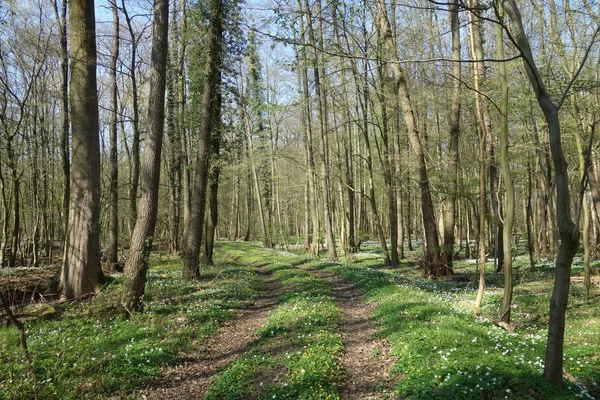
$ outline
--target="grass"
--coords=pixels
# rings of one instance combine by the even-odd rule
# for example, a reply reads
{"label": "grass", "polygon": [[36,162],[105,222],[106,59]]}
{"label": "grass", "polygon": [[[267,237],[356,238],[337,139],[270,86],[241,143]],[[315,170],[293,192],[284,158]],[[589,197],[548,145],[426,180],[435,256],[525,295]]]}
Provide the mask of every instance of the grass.
{"label": "grass", "polygon": [[[60,306],[44,317],[26,323],[32,362],[28,369],[18,344],[16,328],[0,328],[0,398],[21,399],[32,398],[55,399],[104,398],[111,395],[128,396],[146,382],[159,378],[163,367],[178,362],[177,354],[196,348],[224,322],[259,296],[263,284],[256,267],[264,265],[283,290],[247,353],[223,367],[206,395],[206,399],[275,398],[308,399],[339,399],[338,388],[344,373],[338,361],[344,346],[339,327],[340,311],[326,282],[306,270],[314,268],[334,273],[357,285],[366,301],[376,304],[374,315],[380,329],[380,336],[390,343],[396,363],[391,371],[398,399],[555,399],[600,398],[600,304],[597,284],[593,289],[591,301],[586,302],[581,283],[576,279],[571,288],[567,318],[564,367],[567,380],[565,390],[557,390],[542,378],[549,301],[553,280],[553,265],[546,263],[530,268],[526,257],[515,257],[515,291],[512,315],[515,333],[510,334],[491,323],[498,317],[504,276],[493,273],[493,265],[487,265],[487,286],[480,318],[474,315],[469,305],[476,293],[475,263],[456,261],[456,273],[466,277],[465,282],[424,280],[418,264],[419,248],[394,269],[384,266],[376,244],[366,243],[366,250],[346,263],[330,263],[296,254],[267,250],[254,243],[219,242],[217,267],[202,269],[202,278],[195,282],[182,281],[179,261],[165,256],[153,258],[144,302],[145,312],[129,318],[115,305],[121,294],[120,277],[116,279],[90,302],[78,302]],[[580,265],[575,264],[574,275],[581,273]]]}
{"label": "grass", "polygon": [[337,388],[341,374],[341,368],[337,361],[343,345],[338,325],[340,316],[340,312],[328,286],[324,281],[296,266],[309,261],[300,257],[287,258],[283,263],[280,255],[262,250],[259,258],[268,268],[273,277],[284,289],[284,293],[280,297],[276,308],[268,317],[265,323],[256,333],[259,338],[246,355],[225,366],[206,395],[206,399],[239,399],[243,398],[264,399],[284,398],[295,399],[339,399]]}
{"label": "grass", "polygon": [[[492,324],[491,319],[496,318],[500,305],[499,277],[489,270],[492,283],[484,300],[484,317],[475,317],[467,302],[475,299],[476,287],[472,282],[431,281],[420,278],[410,266],[392,270],[375,263],[372,255],[364,254],[348,265],[322,264],[324,268],[358,284],[367,300],[377,304],[375,316],[381,327],[381,335],[389,340],[398,359],[394,371],[399,380],[395,391],[401,398],[418,399],[499,399],[503,398],[524,399],[559,399],[592,398],[599,395],[600,367],[600,305],[596,302],[585,304],[580,287],[572,287],[566,336],[565,359],[565,371],[570,380],[565,390],[559,391],[545,381],[542,375],[546,336],[546,318],[552,282],[551,270],[530,271],[527,277],[520,280],[515,290],[513,319],[517,327],[517,333],[510,334]],[[463,263],[457,269],[458,273],[474,267]]]}
{"label": "grass", "polygon": [[169,257],[153,258],[148,280],[144,313],[128,318],[114,306],[120,297],[121,288],[118,278],[91,302],[65,305],[60,313],[51,318],[27,322],[28,343],[32,357],[31,366],[27,367],[17,340],[16,329],[0,328],[0,358],[4,362],[0,374],[0,398],[15,399],[42,398],[47,399],[103,398],[117,392],[124,394],[131,392],[144,382],[159,377],[162,367],[177,362],[177,354],[208,336],[236,311],[257,296],[261,283],[253,268],[247,265],[229,261],[216,267],[203,269],[201,281],[188,282],[181,280],[181,267],[175,259]]}

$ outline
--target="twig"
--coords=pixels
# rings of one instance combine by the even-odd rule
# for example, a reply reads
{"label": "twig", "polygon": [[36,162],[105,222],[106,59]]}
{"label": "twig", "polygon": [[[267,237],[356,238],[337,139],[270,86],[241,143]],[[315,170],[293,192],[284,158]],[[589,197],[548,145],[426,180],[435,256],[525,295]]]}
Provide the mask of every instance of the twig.
{"label": "twig", "polygon": [[13,323],[18,329],[19,333],[19,340],[25,356],[27,366],[28,368],[31,358],[27,345],[25,329],[23,322],[18,319],[11,310],[10,305],[3,291],[0,296],[3,307],[10,319]]}
{"label": "twig", "polygon": [[503,321],[493,321],[494,325],[498,326],[506,330],[507,332],[512,334],[514,331],[514,329],[512,325]]}

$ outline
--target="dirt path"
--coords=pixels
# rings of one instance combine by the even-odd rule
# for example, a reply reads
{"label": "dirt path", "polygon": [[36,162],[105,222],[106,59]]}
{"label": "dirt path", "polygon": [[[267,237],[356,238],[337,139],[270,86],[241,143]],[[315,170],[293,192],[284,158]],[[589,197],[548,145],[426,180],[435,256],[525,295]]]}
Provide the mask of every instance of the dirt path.
{"label": "dirt path", "polygon": [[213,380],[213,376],[226,364],[238,358],[251,348],[253,341],[258,338],[253,333],[262,326],[268,314],[275,308],[282,289],[270,276],[265,266],[258,268],[264,280],[264,287],[261,298],[257,302],[223,325],[215,336],[209,339],[200,352],[186,358],[184,363],[167,369],[160,383],[155,387],[142,391],[141,398],[152,399],[201,399]]}
{"label": "dirt path", "polygon": [[371,318],[375,304],[364,304],[359,292],[354,286],[335,275],[316,270],[306,269],[312,273],[328,282],[342,312],[341,328],[345,349],[340,361],[346,372],[345,376],[341,383],[340,391],[341,399],[383,399],[392,398],[394,385],[388,372],[394,364],[394,357],[390,356],[390,346],[386,341],[377,339],[378,328]]}

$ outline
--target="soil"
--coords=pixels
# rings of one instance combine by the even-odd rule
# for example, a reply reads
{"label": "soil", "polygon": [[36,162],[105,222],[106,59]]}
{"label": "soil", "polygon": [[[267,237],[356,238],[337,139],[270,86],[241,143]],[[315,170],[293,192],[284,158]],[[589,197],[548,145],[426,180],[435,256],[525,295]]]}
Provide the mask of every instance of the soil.
{"label": "soil", "polygon": [[[182,355],[183,362],[176,366],[165,369],[161,381],[139,393],[142,399],[200,399],[213,381],[213,377],[225,365],[245,354],[258,338],[254,334],[264,323],[268,314],[276,308],[277,300],[283,289],[269,275],[265,267],[260,267],[259,271],[263,277],[265,284],[262,297],[253,305],[225,324],[203,347],[197,354]],[[371,318],[374,305],[363,303],[358,289],[334,275],[314,270],[307,270],[325,280],[329,284],[343,314],[341,324],[345,350],[339,360],[346,373],[339,387],[341,399],[384,399],[393,397],[393,383],[388,372],[394,363],[389,344],[377,338],[377,325]]]}
{"label": "soil", "polygon": [[264,282],[263,295],[251,306],[223,325],[216,334],[203,344],[203,348],[196,354],[181,355],[184,361],[180,364],[165,370],[161,379],[156,385],[141,392],[139,397],[146,399],[159,399],[163,400],[176,399],[201,399],[206,391],[213,381],[213,377],[222,367],[246,353],[258,337],[254,334],[264,323],[268,314],[275,309],[279,297],[282,293],[282,289],[270,276],[265,267],[259,267],[259,273],[263,276]]}
{"label": "soil", "polygon": [[371,319],[375,305],[371,303],[364,303],[359,292],[354,285],[343,280],[335,275],[313,270],[308,270],[328,282],[342,312],[341,328],[345,349],[340,361],[346,373],[341,383],[340,391],[341,399],[359,399],[364,400],[393,398],[393,391],[394,383],[389,372],[396,359],[391,355],[391,346],[384,340],[377,338],[378,330],[377,324]]}

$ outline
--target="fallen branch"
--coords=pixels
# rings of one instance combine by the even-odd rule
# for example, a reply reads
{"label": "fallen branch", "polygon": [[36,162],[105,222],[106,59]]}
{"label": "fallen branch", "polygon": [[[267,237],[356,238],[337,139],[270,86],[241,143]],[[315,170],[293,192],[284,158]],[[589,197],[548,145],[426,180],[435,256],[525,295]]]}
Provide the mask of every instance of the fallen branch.
{"label": "fallen branch", "polygon": [[3,307],[13,324],[18,328],[19,334],[19,338],[20,344],[23,349],[27,364],[29,364],[31,359],[30,354],[28,350],[26,338],[25,328],[23,322],[18,319],[11,310],[10,305],[3,291],[0,296]]}
{"label": "fallen branch", "polygon": [[506,330],[507,332],[512,334],[514,331],[514,329],[513,325],[510,324],[503,321],[497,321],[496,320],[492,321],[494,324],[495,325],[502,328]]}
{"label": "fallen branch", "polygon": [[[512,334],[514,331],[514,326],[510,324],[500,320],[490,320],[493,324],[506,330],[507,332]],[[464,301],[473,311],[476,316],[481,316],[481,310],[473,303],[469,301]]]}

